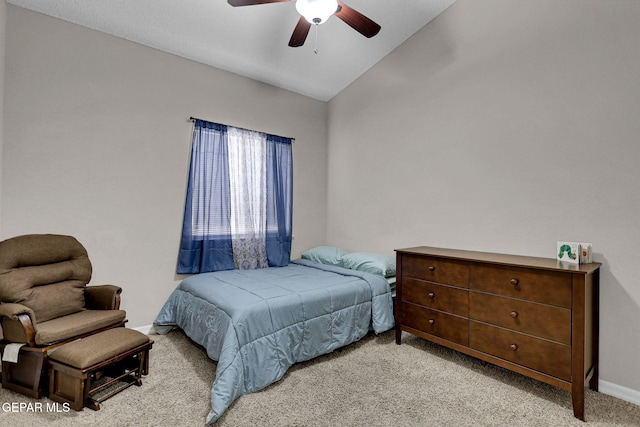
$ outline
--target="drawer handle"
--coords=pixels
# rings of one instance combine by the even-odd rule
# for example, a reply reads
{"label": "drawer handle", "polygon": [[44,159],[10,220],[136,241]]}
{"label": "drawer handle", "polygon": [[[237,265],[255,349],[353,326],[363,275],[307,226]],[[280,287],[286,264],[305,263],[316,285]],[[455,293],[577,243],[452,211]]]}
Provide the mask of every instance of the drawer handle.
{"label": "drawer handle", "polygon": [[514,317],[514,319],[518,317],[518,312],[516,311],[512,311],[510,314],[513,319]]}
{"label": "drawer handle", "polygon": [[433,319],[429,319],[428,321],[430,325],[434,325],[435,324],[435,320]]}
{"label": "drawer handle", "polygon": [[510,346],[511,350],[516,351],[518,348],[519,347],[515,344],[511,344]]}
{"label": "drawer handle", "polygon": [[435,266],[429,266],[428,269],[428,271],[433,272],[435,271]]}
{"label": "drawer handle", "polygon": [[510,280],[511,285],[515,285],[514,286],[518,285],[519,282],[518,279],[514,278]]}
{"label": "drawer handle", "polygon": [[432,299],[435,298],[435,294],[432,292],[430,292],[426,295],[428,295],[428,297]]}

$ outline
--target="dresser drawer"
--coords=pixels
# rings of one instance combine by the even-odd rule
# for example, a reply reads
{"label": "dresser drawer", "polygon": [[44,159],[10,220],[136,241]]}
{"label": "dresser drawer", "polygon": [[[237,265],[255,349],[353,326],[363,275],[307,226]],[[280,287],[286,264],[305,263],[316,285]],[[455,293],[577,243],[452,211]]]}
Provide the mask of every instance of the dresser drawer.
{"label": "dresser drawer", "polygon": [[402,300],[442,311],[444,311],[464,317],[468,317],[468,299],[469,295],[467,290],[462,289],[455,287],[447,286],[410,278],[404,278],[402,282]]}
{"label": "dresser drawer", "polygon": [[466,346],[468,345],[468,319],[433,310],[409,303],[402,303],[402,325],[407,326],[444,339]]}
{"label": "dresser drawer", "polygon": [[470,268],[469,279],[471,289],[517,298],[570,308],[572,291],[571,275],[549,271],[532,269],[476,264],[472,264]]}
{"label": "dresser drawer", "polygon": [[414,278],[466,288],[468,287],[469,271],[468,266],[466,262],[442,259],[435,257],[428,257],[404,254],[401,261],[402,276]]}
{"label": "dresser drawer", "polygon": [[477,350],[567,381],[571,381],[571,347],[500,328],[473,321],[470,321],[469,330],[469,346]]}
{"label": "dresser drawer", "polygon": [[554,341],[567,345],[571,345],[571,313],[570,309],[525,301],[470,291],[469,296],[469,317],[473,319]]}

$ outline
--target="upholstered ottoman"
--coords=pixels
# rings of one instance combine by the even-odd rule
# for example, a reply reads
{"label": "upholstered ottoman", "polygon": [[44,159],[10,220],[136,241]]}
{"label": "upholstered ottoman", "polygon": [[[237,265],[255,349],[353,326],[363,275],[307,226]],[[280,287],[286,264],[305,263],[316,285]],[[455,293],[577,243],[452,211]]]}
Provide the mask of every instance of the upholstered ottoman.
{"label": "upholstered ottoman", "polygon": [[[49,354],[48,360],[49,368],[49,398],[55,402],[68,403],[70,408],[80,412],[85,406],[95,410],[100,410],[100,403],[132,385],[141,386],[141,375],[148,375],[149,357],[148,353],[154,343],[146,335],[134,330],[118,327],[64,345]],[[106,394],[98,398],[94,395],[101,390],[106,390],[109,386],[113,389]]]}

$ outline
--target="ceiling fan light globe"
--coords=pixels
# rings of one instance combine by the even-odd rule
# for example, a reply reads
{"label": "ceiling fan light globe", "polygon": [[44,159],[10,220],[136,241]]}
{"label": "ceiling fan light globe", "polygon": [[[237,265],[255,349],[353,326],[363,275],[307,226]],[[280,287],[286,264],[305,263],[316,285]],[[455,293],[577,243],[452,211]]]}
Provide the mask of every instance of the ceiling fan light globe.
{"label": "ceiling fan light globe", "polygon": [[323,23],[338,10],[338,5],[337,0],[296,0],[296,8],[301,15],[311,24],[318,24]]}

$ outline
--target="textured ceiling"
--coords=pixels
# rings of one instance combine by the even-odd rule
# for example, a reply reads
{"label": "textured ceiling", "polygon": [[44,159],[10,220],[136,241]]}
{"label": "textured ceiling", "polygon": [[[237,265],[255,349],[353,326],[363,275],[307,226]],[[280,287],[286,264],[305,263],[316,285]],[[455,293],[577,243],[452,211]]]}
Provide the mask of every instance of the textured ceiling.
{"label": "textured ceiling", "polygon": [[453,3],[456,0],[344,0],[346,4],[380,24],[383,29],[374,37],[369,40],[334,16],[317,28],[317,55],[315,26],[311,30],[304,46],[295,49],[288,46],[289,39],[299,17],[293,1],[240,7],[233,7],[223,0],[6,0],[11,4],[19,6],[222,69],[324,101],[329,100]]}

